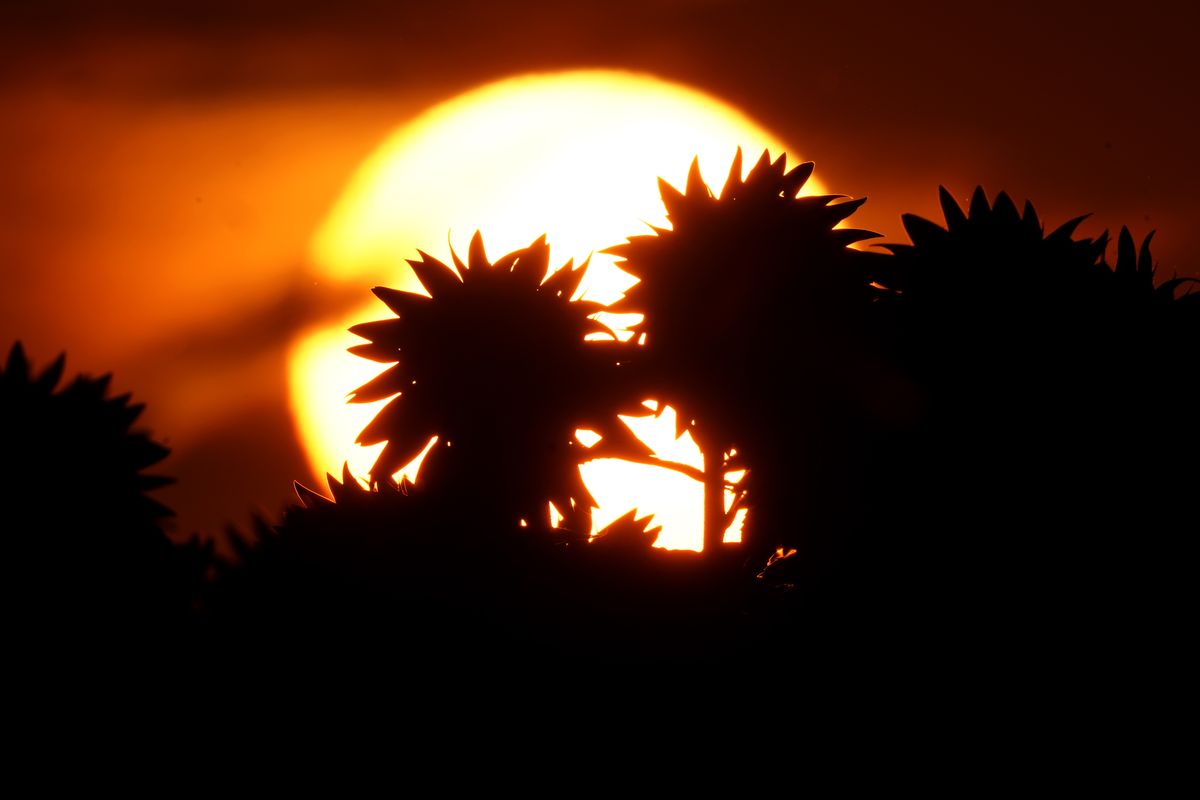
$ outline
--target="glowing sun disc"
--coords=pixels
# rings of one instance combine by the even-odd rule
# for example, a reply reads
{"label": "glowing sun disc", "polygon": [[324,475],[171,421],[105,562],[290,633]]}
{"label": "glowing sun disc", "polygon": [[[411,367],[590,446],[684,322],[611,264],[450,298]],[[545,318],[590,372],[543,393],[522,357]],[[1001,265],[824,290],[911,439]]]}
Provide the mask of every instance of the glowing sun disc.
{"label": "glowing sun disc", "polygon": [[[668,226],[656,183],[659,176],[682,188],[693,156],[715,192],[722,184],[737,146],[744,150],[747,169],[764,149],[790,153],[789,164],[798,163],[793,151],[734,108],[696,90],[645,75],[613,71],[578,71],[518,77],[483,86],[432,108],[398,129],[362,164],[312,241],[311,258],[318,281],[363,286],[363,303],[334,325],[308,330],[293,343],[289,356],[289,383],[296,424],[315,473],[339,472],[345,460],[356,475],[366,475],[381,447],[362,448],[352,442],[381,405],[346,405],[346,395],[379,372],[382,367],[344,352],[362,341],[345,330],[354,324],[391,315],[368,291],[374,284],[421,292],[405,258],[415,258],[417,247],[448,261],[447,237],[461,253],[474,230],[481,230],[489,253],[496,255],[525,246],[545,231],[552,249],[552,264],[591,257],[591,268],[580,293],[589,299],[611,303],[633,280],[596,252],[646,230],[645,223]],[[658,468],[598,460],[582,467],[584,480],[600,504],[595,520],[600,527],[636,506],[663,527],[659,546],[699,549],[701,538],[702,490],[698,481]],[[688,437],[675,442],[669,413],[660,421],[634,420],[635,431],[661,456],[699,467],[700,453]],[[824,191],[811,180],[807,192]]]}

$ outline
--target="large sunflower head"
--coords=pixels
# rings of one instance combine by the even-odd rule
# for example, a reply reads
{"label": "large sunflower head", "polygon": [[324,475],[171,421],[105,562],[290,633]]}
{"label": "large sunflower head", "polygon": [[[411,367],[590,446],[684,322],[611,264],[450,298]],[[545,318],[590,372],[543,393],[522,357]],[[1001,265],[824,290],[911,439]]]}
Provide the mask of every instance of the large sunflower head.
{"label": "large sunflower head", "polygon": [[[578,473],[577,464],[598,454],[647,453],[616,416],[639,409],[637,393],[625,386],[619,366],[624,348],[593,315],[603,308],[597,303],[573,299],[587,268],[569,263],[552,273],[545,237],[492,261],[487,257],[480,234],[474,234],[465,263],[453,252],[450,266],[419,250],[420,258],[408,261],[427,294],[377,287],[374,292],[398,317],[358,325],[350,330],[370,342],[351,349],[357,355],[392,366],[352,394],[353,403],[393,398],[358,437],[363,445],[387,442],[371,472],[372,483],[383,482],[415,457],[437,436],[437,442],[426,458],[417,484],[459,482],[461,489],[521,509],[522,518],[542,518],[532,507],[552,502],[565,514],[595,506]],[[575,440],[575,429],[591,429],[604,439],[589,450]],[[607,337],[608,341],[588,341],[589,336]]]}
{"label": "large sunflower head", "polygon": [[639,280],[611,310],[645,315],[634,330],[659,366],[665,400],[714,419],[744,413],[747,398],[763,398],[793,381],[792,369],[820,348],[836,348],[872,290],[865,265],[870,256],[849,246],[878,234],[840,226],[866,200],[833,195],[800,195],[815,166],[809,161],[787,171],[783,154],[772,161],[766,151],[743,179],[741,150],[737,151],[720,196],[713,195],[694,160],[683,192],[660,179],[659,187],[671,227],[636,237],[606,251],[623,259],[619,266]]}

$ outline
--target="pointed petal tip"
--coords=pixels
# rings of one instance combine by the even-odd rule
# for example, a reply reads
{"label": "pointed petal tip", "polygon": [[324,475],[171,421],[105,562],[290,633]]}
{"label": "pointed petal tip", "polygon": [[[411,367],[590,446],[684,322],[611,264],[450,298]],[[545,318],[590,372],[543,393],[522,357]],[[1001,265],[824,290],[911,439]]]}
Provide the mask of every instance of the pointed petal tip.
{"label": "pointed petal tip", "polygon": [[298,481],[293,481],[293,490],[302,504],[306,508],[313,508],[319,505],[329,503],[328,498],[310,489]]}
{"label": "pointed petal tip", "polygon": [[738,146],[734,155],[728,175],[722,191],[723,196],[740,184],[742,180],[743,159],[742,148]]}
{"label": "pointed petal tip", "polygon": [[689,168],[686,185],[686,195],[692,197],[712,195],[709,188],[703,179],[700,169],[698,156],[693,158]]}
{"label": "pointed petal tip", "polygon": [[944,185],[939,185],[939,204],[942,210],[944,219],[945,219],[949,228],[954,229],[966,222],[966,214],[952,194]]}

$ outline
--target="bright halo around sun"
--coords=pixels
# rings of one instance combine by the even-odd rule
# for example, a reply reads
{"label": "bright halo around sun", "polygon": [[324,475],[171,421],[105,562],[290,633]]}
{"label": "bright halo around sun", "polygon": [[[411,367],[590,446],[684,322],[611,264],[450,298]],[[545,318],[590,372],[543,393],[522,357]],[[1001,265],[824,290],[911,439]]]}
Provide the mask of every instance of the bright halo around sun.
{"label": "bright halo around sun", "polygon": [[[292,344],[289,356],[290,395],[296,423],[315,473],[339,472],[345,460],[354,474],[365,477],[382,445],[366,448],[354,444],[355,437],[383,404],[347,405],[346,395],[381,371],[381,365],[347,354],[346,349],[363,341],[347,332],[350,325],[391,315],[369,292],[375,284],[422,292],[406,261],[419,248],[448,261],[450,243],[462,254],[476,228],[481,231],[489,253],[498,255],[525,246],[546,232],[554,265],[591,256],[591,266],[580,296],[606,303],[614,300],[634,281],[598,251],[647,230],[646,225],[668,226],[656,183],[659,176],[682,188],[692,158],[698,157],[703,175],[716,192],[723,184],[737,146],[743,149],[747,170],[764,149],[789,155],[789,167],[800,162],[795,152],[732,107],[694,89],[644,75],[613,71],[581,71],[523,76],[483,86],[438,105],[396,130],[360,167],[313,239],[310,253],[317,280],[325,284],[361,284],[363,301],[336,323],[306,331]],[[676,471],[599,459],[582,466],[583,478],[601,506],[594,516],[599,529],[635,506],[663,526],[659,547],[700,549],[702,538],[702,484]],[[700,467],[701,455],[689,436],[674,439],[674,413],[668,409],[660,418],[630,418],[630,426],[662,458]],[[617,328],[636,320],[611,316],[605,321]],[[726,535],[731,541],[740,536],[740,519]],[[804,189],[811,194],[823,191],[814,179]]]}

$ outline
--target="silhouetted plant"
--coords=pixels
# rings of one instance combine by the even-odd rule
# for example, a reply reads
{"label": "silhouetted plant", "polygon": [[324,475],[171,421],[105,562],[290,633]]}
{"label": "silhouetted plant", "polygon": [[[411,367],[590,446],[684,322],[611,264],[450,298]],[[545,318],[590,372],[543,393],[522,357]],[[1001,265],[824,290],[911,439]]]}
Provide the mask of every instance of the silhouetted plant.
{"label": "silhouetted plant", "polygon": [[[1118,240],[1116,264],[1110,268],[1114,290],[1126,303],[1154,304],[1161,306],[1173,306],[1177,302],[1184,302],[1189,308],[1200,299],[1189,284],[1200,283],[1200,279],[1175,277],[1156,285],[1155,280],[1157,271],[1150,248],[1154,232],[1147,235],[1140,248],[1135,250],[1134,240],[1127,227],[1122,227]],[[1182,296],[1177,293],[1185,286],[1187,290]]]}
{"label": "silhouetted plant", "polygon": [[414,637],[412,626],[421,625],[427,639],[437,625],[455,622],[443,608],[449,601],[468,608],[461,585],[446,577],[482,544],[501,537],[467,537],[430,497],[411,492],[411,484],[384,481],[372,487],[363,486],[344,468],[341,481],[328,475],[330,498],[296,484],[301,504],[290,507],[277,527],[259,519],[249,533],[230,531],[236,559],[219,563],[217,578],[206,601],[210,619],[223,635],[241,638],[243,646],[264,649],[322,647],[334,640],[367,642],[376,637],[380,648]]}
{"label": "silhouetted plant", "polygon": [[1007,381],[1007,374],[1044,377],[1066,389],[1066,378],[1075,379],[1079,363],[1093,371],[1135,343],[1135,359],[1151,355],[1158,332],[1151,317],[1167,318],[1185,279],[1172,280],[1155,287],[1149,236],[1138,254],[1127,228],[1120,233],[1116,268],[1106,263],[1107,233],[1093,239],[1073,239],[1073,233],[1086,216],[1073,219],[1046,236],[1034,207],[1027,201],[1022,213],[1003,191],[990,205],[981,186],[975,190],[965,213],[944,187],[939,190],[946,228],[911,214],[902,218],[913,244],[887,246],[897,257],[886,262],[885,281],[894,293],[903,350],[922,379],[961,391],[985,392],[1006,391],[1027,381]]}
{"label": "silhouetted plant", "polygon": [[[382,363],[399,362],[353,393],[352,402],[370,402],[397,395],[358,436],[361,444],[387,443],[370,473],[373,484],[384,482],[437,438],[421,466],[417,482],[421,491],[437,491],[477,514],[490,512],[503,527],[524,519],[534,529],[549,529],[549,502],[565,517],[565,529],[584,539],[590,531],[593,499],[579,475],[578,464],[593,457],[648,457],[649,451],[618,418],[617,414],[646,414],[618,366],[628,348],[591,316],[602,309],[599,304],[572,299],[588,265],[549,271],[549,250],[544,236],[526,247],[489,262],[479,233],[475,233],[466,264],[452,250],[453,268],[420,251],[421,259],[408,261],[430,296],[380,287],[373,291],[399,318],[356,325],[350,330],[371,342],[351,349],[356,354]],[[591,429],[603,438],[587,449],[574,438],[576,429]],[[593,334],[608,336],[608,341],[586,341]]]}
{"label": "silhouetted plant", "polygon": [[208,553],[194,541],[176,547],[160,530],[159,521],[172,513],[147,493],[170,482],[167,478],[143,473],[166,457],[168,449],[133,427],[144,406],[130,403],[130,394],[108,397],[111,376],[78,376],[60,390],[66,357],[61,355],[41,373],[34,375],[20,342],[14,345],[0,374],[0,417],[4,422],[0,438],[0,491],[8,517],[6,525],[12,581],[20,585],[25,622],[44,627],[39,633],[51,637],[72,633],[140,632],[160,636],[181,631],[203,578]]}
{"label": "silhouetted plant", "polygon": [[766,151],[743,180],[739,149],[719,198],[709,191],[694,160],[683,193],[660,179],[659,187],[672,228],[659,228],[606,251],[623,258],[619,266],[640,280],[609,310],[645,315],[633,330],[645,347],[638,359],[652,397],[679,409],[679,428],[691,431],[705,457],[705,550],[718,550],[728,521],[723,502],[728,454],[735,449],[750,472],[752,518],[770,495],[796,510],[789,525],[780,515],[752,546],[764,555],[793,534],[781,528],[803,526],[797,486],[780,473],[795,473],[798,460],[820,461],[822,453],[807,418],[831,410],[822,398],[845,402],[863,376],[867,350],[857,324],[874,292],[866,263],[870,256],[848,246],[877,235],[866,231],[839,227],[865,200],[838,202],[843,196],[799,196],[814,167],[810,161],[787,172],[784,155],[771,162]]}
{"label": "silhouetted plant", "polygon": [[661,526],[650,527],[652,515],[637,517],[637,509],[632,509],[599,531],[589,543],[589,547],[605,549],[625,553],[632,553],[653,547],[661,531]]}
{"label": "silhouetted plant", "polygon": [[[406,482],[362,486],[345,468],[340,479],[328,476],[330,498],[298,486],[301,504],[288,509],[281,524],[273,527],[259,519],[253,531],[234,536],[238,561],[222,563],[207,606],[219,641],[245,655],[318,659],[362,658],[363,650],[395,657],[398,671],[456,668],[484,659],[491,669],[527,668],[548,658],[577,657],[592,665],[620,662],[648,653],[666,657],[687,646],[724,659],[739,606],[735,586],[716,597],[706,577],[691,569],[695,556],[652,548],[659,529],[632,511],[605,528],[591,542],[564,542],[545,536],[498,535],[492,519],[480,518],[484,536],[461,532],[462,518],[445,514],[444,499],[436,492],[422,492]],[[714,619],[726,626],[714,631]]]}
{"label": "silhouetted plant", "polygon": [[902,297],[903,333],[912,339],[906,346],[919,358],[956,358],[959,370],[942,372],[946,378],[958,380],[962,370],[985,365],[988,353],[1012,352],[1015,346],[1035,341],[1044,345],[1044,333],[1071,334],[1072,311],[1095,307],[1093,296],[1112,276],[1101,261],[1109,237],[1076,240],[1071,237],[1086,216],[1073,219],[1046,236],[1033,206],[1027,202],[1022,213],[1003,191],[991,205],[981,187],[976,189],[965,213],[943,186],[939,195],[947,227],[907,213],[901,218],[913,244],[887,246],[897,257],[888,261],[884,281]]}
{"label": "silhouetted plant", "polygon": [[130,403],[130,394],[107,398],[111,375],[94,378],[79,376],[59,391],[65,365],[64,353],[39,375],[34,375],[19,341],[9,352],[6,368],[0,374],[5,419],[11,421],[6,431],[6,469],[11,471],[4,487],[20,498],[14,483],[23,490],[34,490],[45,484],[50,476],[64,472],[86,477],[86,484],[79,487],[95,505],[88,512],[94,518],[119,520],[119,527],[156,527],[158,519],[171,515],[169,510],[146,493],[169,483],[171,479],[142,473],[164,459],[169,451],[142,432],[131,429],[145,407]]}
{"label": "silhouetted plant", "polygon": [[[684,193],[660,182],[671,225],[611,249],[639,281],[610,311],[643,314],[628,345],[592,318],[602,307],[573,299],[586,266],[550,272],[545,238],[491,262],[477,232],[465,263],[451,250],[452,266],[424,254],[409,262],[428,295],[376,287],[374,292],[398,317],[353,327],[367,342],[351,351],[391,367],[355,392],[355,401],[391,400],[359,437],[360,444],[386,443],[365,487],[348,473],[329,479],[331,498],[297,485],[301,500],[275,529],[261,522],[255,543],[240,545],[242,565],[226,565],[212,597],[214,620],[251,638],[264,628],[317,644],[348,631],[402,646],[408,659],[489,655],[506,663],[555,663],[566,653],[586,664],[644,657],[794,657],[800,629],[850,647],[863,630],[888,631],[888,646],[911,646],[910,621],[953,620],[919,642],[952,649],[968,626],[988,638],[1003,625],[1057,636],[1084,597],[1115,577],[1123,555],[1185,514],[1155,496],[1152,465],[1168,463],[1171,444],[1150,419],[1154,404],[1169,396],[1200,407],[1196,371],[1178,367],[1197,347],[1199,295],[1177,296],[1183,280],[1156,285],[1148,238],[1139,254],[1127,229],[1120,234],[1115,267],[1103,259],[1107,238],[1074,240],[1077,219],[1046,235],[1031,205],[1020,212],[1005,193],[992,203],[977,189],[966,212],[942,189],[946,228],[910,215],[903,219],[913,241],[884,256],[851,248],[874,234],[839,227],[863,202],[798,195],[813,170],[763,156],[743,180],[740,151],[718,199],[692,164]],[[591,498],[579,475],[579,463],[602,455],[656,463],[617,416],[642,412],[645,397],[679,408],[679,431],[691,431],[705,454],[705,550],[717,551],[730,514],[722,507],[726,472],[745,468],[739,500],[748,506],[747,549],[765,565],[754,582],[696,557],[652,548],[658,531],[632,510],[589,541]],[[922,417],[912,426],[875,438],[880,409],[907,390],[902,371],[920,388]],[[853,539],[841,571],[813,591],[814,565],[834,539]],[[393,482],[394,473],[431,445],[416,485]],[[567,536],[527,535],[550,530],[549,504],[565,513]],[[861,499],[869,526],[837,519]],[[581,427],[601,434],[600,444],[586,449],[574,437]],[[1150,580],[1125,578],[1138,592],[1151,590]]]}
{"label": "silhouetted plant", "polygon": [[[922,531],[940,552],[926,551],[918,558],[963,582],[954,594],[962,599],[985,591],[1006,612],[1034,607],[1047,621],[1108,596],[1139,553],[1168,546],[1160,534],[1174,526],[1183,507],[1160,492],[1173,444],[1152,430],[1166,403],[1197,403],[1195,371],[1182,366],[1197,349],[1195,301],[1177,292],[1187,281],[1171,280],[1155,286],[1149,236],[1138,252],[1127,228],[1119,235],[1115,268],[1104,258],[1108,237],[1073,239],[1082,216],[1046,234],[1031,203],[1021,211],[1005,192],[989,203],[983,189],[977,187],[965,212],[944,187],[939,191],[946,227],[912,215],[902,218],[913,244],[888,246],[895,253],[882,280],[896,293],[887,296],[897,329],[898,354],[925,393],[926,420],[901,470],[895,498],[911,510],[903,526]],[[1172,469],[1177,476],[1196,473],[1187,467]],[[1018,597],[998,588],[1020,586]]]}

